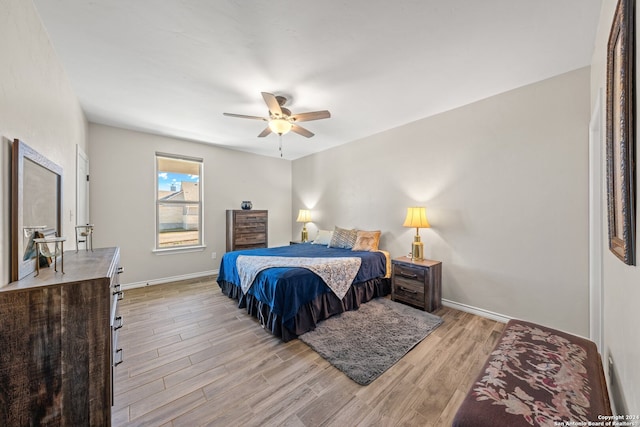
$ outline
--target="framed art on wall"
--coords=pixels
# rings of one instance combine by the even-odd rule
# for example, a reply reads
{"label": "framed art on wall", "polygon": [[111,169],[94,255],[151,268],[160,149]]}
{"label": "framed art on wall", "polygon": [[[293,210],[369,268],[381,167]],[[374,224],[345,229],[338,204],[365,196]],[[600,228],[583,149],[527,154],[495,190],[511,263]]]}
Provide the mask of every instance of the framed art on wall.
{"label": "framed art on wall", "polygon": [[609,244],[610,250],[627,265],[635,265],[635,161],[635,41],[634,20],[635,0],[619,0],[614,17],[607,49],[607,139],[606,144],[607,156],[607,189]]}

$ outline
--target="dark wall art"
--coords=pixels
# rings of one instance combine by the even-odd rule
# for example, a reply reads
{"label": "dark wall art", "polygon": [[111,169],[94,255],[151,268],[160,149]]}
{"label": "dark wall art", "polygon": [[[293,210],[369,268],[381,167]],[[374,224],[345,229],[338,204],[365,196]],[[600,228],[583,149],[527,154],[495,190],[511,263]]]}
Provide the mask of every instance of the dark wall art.
{"label": "dark wall art", "polygon": [[626,264],[635,266],[635,215],[636,170],[635,165],[635,60],[635,32],[634,28],[635,0],[619,0],[614,17],[608,44],[607,58],[607,139],[606,143],[609,246],[611,251]]}

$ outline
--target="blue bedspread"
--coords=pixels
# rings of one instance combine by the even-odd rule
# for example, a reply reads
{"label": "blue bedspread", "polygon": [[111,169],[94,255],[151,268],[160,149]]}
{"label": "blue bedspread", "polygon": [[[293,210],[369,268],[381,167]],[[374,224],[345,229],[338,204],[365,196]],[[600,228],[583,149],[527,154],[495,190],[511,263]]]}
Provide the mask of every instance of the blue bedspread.
{"label": "blue bedspread", "polygon": [[[256,277],[248,293],[263,303],[268,305],[272,313],[281,316],[285,325],[292,321],[301,306],[309,302],[324,293],[332,292],[319,276],[306,268],[276,267],[261,271]],[[386,273],[386,258],[384,254],[379,252],[353,251],[348,249],[330,248],[326,246],[306,243],[280,247],[235,251],[226,253],[221,261],[217,283],[228,282],[240,287],[240,280],[236,266],[236,260],[239,255],[262,256],[307,257],[358,257],[362,259],[362,263],[353,283],[363,282],[376,278],[384,277]]]}

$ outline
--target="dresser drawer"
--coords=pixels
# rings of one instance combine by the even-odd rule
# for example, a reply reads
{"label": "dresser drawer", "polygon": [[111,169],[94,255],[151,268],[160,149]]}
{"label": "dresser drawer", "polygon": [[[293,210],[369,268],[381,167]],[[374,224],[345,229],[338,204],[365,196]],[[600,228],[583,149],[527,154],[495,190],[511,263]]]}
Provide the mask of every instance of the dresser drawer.
{"label": "dresser drawer", "polygon": [[237,235],[255,233],[265,233],[268,225],[264,222],[248,222],[246,223],[236,223],[234,229],[234,233]]}
{"label": "dresser drawer", "polygon": [[113,405],[115,401],[115,367],[122,362],[123,353],[122,348],[118,347],[118,336],[119,330],[123,327],[124,323],[122,316],[119,312],[119,303],[124,297],[124,292],[121,287],[120,280],[120,275],[125,270],[119,265],[111,278],[110,289],[110,340],[111,354],[110,358],[111,384],[111,404]]}
{"label": "dresser drawer", "polygon": [[119,315],[115,317],[114,322],[111,329],[112,335],[111,337],[112,341],[112,362],[113,368],[122,362],[122,349],[118,345],[118,341],[119,331],[124,325],[122,316]]}
{"label": "dresser drawer", "polygon": [[236,246],[242,246],[262,244],[266,243],[266,233],[255,233],[251,234],[242,235],[244,234],[237,235],[235,242]]}
{"label": "dresser drawer", "polygon": [[116,318],[118,315],[118,302],[124,298],[124,293],[119,282],[119,275],[123,270],[120,266],[117,270],[116,274],[113,275],[111,279],[110,292],[110,297],[111,301],[110,306],[110,322],[112,329],[116,322]]}
{"label": "dresser drawer", "polygon": [[256,223],[265,223],[267,219],[267,213],[265,212],[246,213],[237,213],[235,216],[235,223],[238,225],[242,225]]}

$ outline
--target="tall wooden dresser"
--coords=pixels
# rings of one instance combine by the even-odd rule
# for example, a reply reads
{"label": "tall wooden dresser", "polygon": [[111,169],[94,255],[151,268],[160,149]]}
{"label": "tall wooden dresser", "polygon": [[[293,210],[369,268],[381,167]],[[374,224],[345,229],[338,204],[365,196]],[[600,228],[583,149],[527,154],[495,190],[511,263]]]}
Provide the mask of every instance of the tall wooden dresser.
{"label": "tall wooden dresser", "polygon": [[118,276],[120,272],[118,248],[104,248],[91,251],[68,251],[64,253],[64,275],[59,261],[57,274],[52,267],[41,269],[38,276],[31,275],[0,289],[0,314],[2,324],[0,334],[0,425],[7,426],[47,425],[98,426],[110,426],[113,385],[113,370],[121,354],[116,348],[117,328],[123,324],[117,313],[117,302],[122,296]]}
{"label": "tall wooden dresser", "polygon": [[226,252],[237,250],[257,248],[266,248],[268,245],[268,210],[226,210]]}

